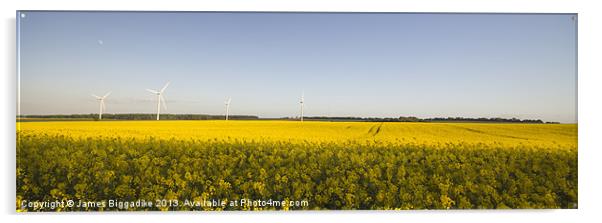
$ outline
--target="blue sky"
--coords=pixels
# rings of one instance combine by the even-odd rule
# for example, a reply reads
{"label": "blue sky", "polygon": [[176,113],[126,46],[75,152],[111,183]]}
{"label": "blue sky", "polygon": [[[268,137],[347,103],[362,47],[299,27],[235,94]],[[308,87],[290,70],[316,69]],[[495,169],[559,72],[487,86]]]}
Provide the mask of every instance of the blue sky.
{"label": "blue sky", "polygon": [[156,103],[146,88],[157,89],[172,81],[165,93],[169,113],[223,114],[226,97],[232,97],[231,114],[258,115],[262,117],[299,116],[299,97],[305,92],[305,116],[338,116],[393,117],[402,116],[435,117],[459,116],[470,117],[514,117],[576,123],[576,22],[571,14],[455,14],[261,13],[44,12],[25,11],[18,17],[20,60],[20,114],[62,114],[97,113],[98,103],[90,94],[112,93],[106,102],[108,113],[155,113]]}

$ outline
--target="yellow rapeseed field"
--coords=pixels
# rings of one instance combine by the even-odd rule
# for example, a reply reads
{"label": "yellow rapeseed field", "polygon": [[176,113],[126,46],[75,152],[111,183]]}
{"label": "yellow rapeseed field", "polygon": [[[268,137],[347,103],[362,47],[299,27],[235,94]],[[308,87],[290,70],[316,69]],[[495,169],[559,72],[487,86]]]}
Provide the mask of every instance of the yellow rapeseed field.
{"label": "yellow rapeseed field", "polygon": [[17,122],[17,131],[21,134],[37,134],[62,135],[78,138],[113,138],[117,137],[126,138],[144,139],[151,137],[162,139],[218,140],[223,141],[235,140],[254,141],[284,141],[298,143],[335,142],[411,144],[430,146],[451,143],[484,144],[506,146],[532,146],[546,148],[577,148],[577,124],[500,124],[478,123],[403,123],[345,122],[325,122],[309,121],[305,122],[285,121],[100,121],[62,121],[60,122]]}
{"label": "yellow rapeseed field", "polygon": [[[17,211],[34,211],[209,210],[302,210],[459,209],[526,208],[578,208],[577,124],[526,124],[358,122],[276,121],[253,121],[79,121],[17,122]],[[64,200],[107,202],[114,199],[125,202],[152,201],[156,205],[125,208],[107,205],[63,207],[36,207],[30,202]],[[204,202],[214,199],[233,201],[280,201],[269,205],[204,206],[186,205],[186,201]]]}

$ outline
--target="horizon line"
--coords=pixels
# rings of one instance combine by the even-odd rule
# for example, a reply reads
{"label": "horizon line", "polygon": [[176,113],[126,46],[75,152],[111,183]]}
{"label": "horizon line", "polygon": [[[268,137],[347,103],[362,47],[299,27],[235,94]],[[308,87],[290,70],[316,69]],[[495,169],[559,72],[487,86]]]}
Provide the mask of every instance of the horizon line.
{"label": "horizon line", "polygon": [[[380,117],[376,116],[314,116],[302,116],[305,118],[345,118],[368,119],[397,119],[403,117],[407,118],[430,119],[436,119],[440,118],[445,119],[455,118],[476,119],[495,119],[497,118],[506,120],[510,120],[515,119],[520,121],[531,120],[539,120],[545,123],[554,123],[573,124],[577,124],[579,121],[571,122],[566,122],[552,121],[546,120],[539,118],[535,118],[531,119],[529,118],[521,119],[516,117],[504,118],[497,116],[453,116],[436,116],[421,118],[417,116],[384,116]],[[62,116],[85,115],[96,115],[99,113],[75,113],[71,114],[26,114],[16,115],[16,118],[20,118],[23,116]],[[240,114],[230,114],[227,116],[233,117],[238,116],[257,117],[257,119],[284,119],[299,118],[300,116],[263,117],[258,115]],[[225,114],[214,114],[192,113],[166,113],[160,115],[194,115],[217,116],[225,116]],[[156,113],[103,113],[103,115],[156,115]]]}

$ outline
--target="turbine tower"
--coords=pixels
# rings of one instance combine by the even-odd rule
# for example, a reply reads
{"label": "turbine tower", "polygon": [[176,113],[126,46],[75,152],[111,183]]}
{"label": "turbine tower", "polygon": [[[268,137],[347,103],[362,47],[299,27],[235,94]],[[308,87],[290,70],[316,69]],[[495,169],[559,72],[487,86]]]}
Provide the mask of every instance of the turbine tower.
{"label": "turbine tower", "polygon": [[158,91],[157,90],[149,89],[145,89],[148,91],[156,95],[157,95],[157,115],[156,120],[159,120],[161,103],[162,104],[163,104],[165,110],[167,110],[167,108],[165,100],[163,96],[163,93],[170,83],[171,82],[167,82],[162,89]]}
{"label": "turbine tower", "polygon": [[300,100],[301,110],[301,112],[300,121],[303,122],[304,110],[304,92],[303,92]]}
{"label": "turbine tower", "polygon": [[231,97],[229,97],[225,102],[225,110],[226,108],[225,112],[226,110],[225,116],[225,120],[227,121],[229,117],[229,108],[231,101]]}
{"label": "turbine tower", "polygon": [[108,92],[108,93],[101,97],[94,94],[91,95],[96,98],[99,102],[100,105],[99,110],[99,120],[103,119],[102,118],[102,114],[106,109],[104,101],[111,93],[112,92]]}

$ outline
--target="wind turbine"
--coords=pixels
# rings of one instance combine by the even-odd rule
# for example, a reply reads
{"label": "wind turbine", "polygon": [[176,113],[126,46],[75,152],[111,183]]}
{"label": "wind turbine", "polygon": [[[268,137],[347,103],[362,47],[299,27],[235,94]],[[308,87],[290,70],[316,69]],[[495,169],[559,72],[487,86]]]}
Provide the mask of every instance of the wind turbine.
{"label": "wind turbine", "polygon": [[304,110],[304,91],[301,96],[300,102],[301,108],[301,112],[300,121],[303,122]]}
{"label": "wind turbine", "polygon": [[106,109],[104,101],[111,93],[112,92],[108,92],[108,93],[101,97],[94,94],[92,94],[92,96],[99,100],[100,107],[99,108],[99,120],[103,119],[102,118],[102,114]]}
{"label": "wind turbine", "polygon": [[226,111],[225,116],[225,120],[228,120],[229,114],[229,108],[231,101],[231,97],[229,97],[225,102],[225,107]]}
{"label": "wind turbine", "polygon": [[167,110],[167,108],[164,97],[163,98],[163,93],[170,83],[171,82],[167,82],[162,89],[158,91],[157,90],[149,89],[145,89],[148,91],[152,93],[157,95],[157,115],[156,120],[159,120],[161,103],[162,104],[163,104],[165,110]]}

